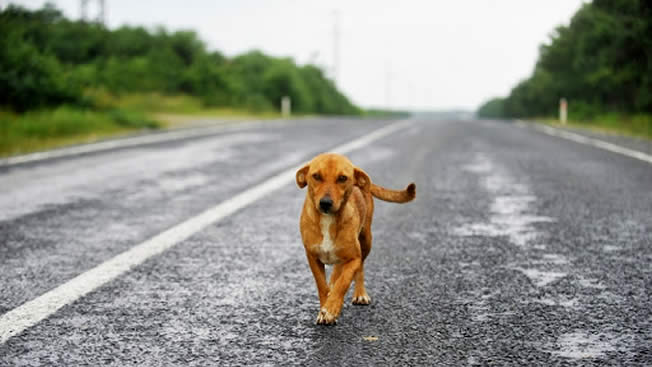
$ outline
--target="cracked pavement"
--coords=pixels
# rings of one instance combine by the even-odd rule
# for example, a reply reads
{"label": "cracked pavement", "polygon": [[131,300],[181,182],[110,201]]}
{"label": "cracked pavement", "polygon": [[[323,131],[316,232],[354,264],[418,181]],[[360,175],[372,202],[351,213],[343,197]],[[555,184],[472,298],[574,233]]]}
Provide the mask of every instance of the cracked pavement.
{"label": "cracked pavement", "polygon": [[[347,154],[379,184],[398,189],[413,181],[417,184],[417,199],[405,205],[376,202],[373,248],[365,265],[366,285],[373,302],[370,306],[352,306],[350,291],[336,327],[315,326],[319,303],[299,235],[298,220],[305,193],[291,183],[206,228],[61,309],[0,345],[0,365],[343,365],[562,365],[652,365],[652,164],[546,135],[506,122],[413,119],[408,127]],[[1,168],[0,179],[0,316],[165,230],[317,154],[386,126],[394,121],[332,118],[265,124],[203,137]]]}

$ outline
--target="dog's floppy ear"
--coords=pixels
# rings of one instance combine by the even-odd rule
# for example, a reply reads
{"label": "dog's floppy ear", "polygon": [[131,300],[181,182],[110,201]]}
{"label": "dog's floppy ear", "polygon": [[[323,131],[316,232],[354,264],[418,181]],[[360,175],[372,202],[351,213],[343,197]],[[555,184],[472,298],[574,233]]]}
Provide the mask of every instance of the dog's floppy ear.
{"label": "dog's floppy ear", "polygon": [[359,187],[360,187],[360,189],[366,192],[370,191],[371,181],[368,175],[362,169],[355,167],[354,170],[355,185]]}
{"label": "dog's floppy ear", "polygon": [[299,188],[304,188],[307,184],[307,176],[309,169],[310,165],[306,165],[297,171],[296,176],[296,182]]}

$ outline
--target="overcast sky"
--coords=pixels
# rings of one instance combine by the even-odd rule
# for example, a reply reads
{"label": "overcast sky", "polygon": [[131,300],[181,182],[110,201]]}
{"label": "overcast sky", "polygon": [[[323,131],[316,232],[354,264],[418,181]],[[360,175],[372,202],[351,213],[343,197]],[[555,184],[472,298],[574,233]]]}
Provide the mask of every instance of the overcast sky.
{"label": "overcast sky", "polygon": [[[336,0],[327,1],[303,0],[158,0],[154,1],[106,0],[108,26],[114,28],[125,24],[150,26],[163,25],[169,29],[195,29],[210,49],[216,49],[230,56],[252,49],[259,49],[274,56],[289,56],[299,63],[313,62],[323,67],[330,75],[336,75],[339,88],[356,103],[364,107],[381,107],[423,109],[475,108],[490,97],[506,95],[518,81],[530,75],[536,61],[539,44],[548,40],[550,32],[558,25],[567,24],[571,16],[587,0],[423,0],[358,0],[354,1]],[[53,0],[70,18],[79,18],[80,0]],[[339,24],[339,52],[337,72],[333,74],[335,19]],[[17,3],[31,8],[43,6],[44,0],[0,0],[0,4]],[[96,13],[96,7],[89,6],[89,13]]]}

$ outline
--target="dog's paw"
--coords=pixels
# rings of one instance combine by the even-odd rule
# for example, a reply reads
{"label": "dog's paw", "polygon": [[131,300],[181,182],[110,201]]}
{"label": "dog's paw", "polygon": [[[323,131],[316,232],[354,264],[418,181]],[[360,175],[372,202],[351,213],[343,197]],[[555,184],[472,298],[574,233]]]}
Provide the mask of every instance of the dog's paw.
{"label": "dog's paw", "polygon": [[365,294],[358,296],[354,296],[352,300],[352,304],[357,305],[369,305],[371,302],[371,298],[366,294]]}
{"label": "dog's paw", "polygon": [[336,316],[332,314],[324,307],[322,307],[318,315],[316,322],[316,324],[321,325],[335,325],[337,321]]}

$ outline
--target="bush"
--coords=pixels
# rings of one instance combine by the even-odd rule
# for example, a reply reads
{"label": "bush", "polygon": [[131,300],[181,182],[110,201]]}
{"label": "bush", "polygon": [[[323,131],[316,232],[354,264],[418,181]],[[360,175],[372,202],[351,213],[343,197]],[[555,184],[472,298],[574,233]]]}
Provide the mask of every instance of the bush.
{"label": "bush", "polygon": [[113,122],[119,126],[130,128],[147,128],[151,129],[158,128],[159,124],[147,118],[141,113],[133,112],[129,112],[122,110],[117,109],[113,109],[108,112],[108,116],[113,120]]}
{"label": "bush", "polygon": [[100,112],[89,109],[63,105],[53,109],[41,109],[19,114],[5,110],[0,110],[0,155],[16,154],[60,145],[68,141],[80,141],[80,138],[92,139],[95,137],[135,128],[158,128],[158,124],[136,113],[126,111],[112,110],[105,112]]}
{"label": "bush", "polygon": [[10,106],[17,111],[24,111],[48,105],[81,102],[81,89],[66,79],[61,66],[55,57],[40,53],[33,44],[25,41],[17,33],[9,33],[0,38],[0,90],[4,91],[0,95],[0,105]]}
{"label": "bush", "polygon": [[504,108],[505,98],[493,98],[482,105],[477,111],[478,117],[485,118],[499,118],[503,117],[505,113]]}
{"label": "bush", "polygon": [[151,32],[139,27],[122,27],[116,30],[109,30],[100,25],[68,20],[50,4],[40,10],[32,11],[11,5],[0,12],[0,86],[3,92],[0,105],[21,111],[65,104],[88,105],[88,101],[82,98],[82,90],[104,90],[117,96],[136,93],[187,94],[199,98],[205,106],[231,106],[259,110],[278,109],[282,96],[291,96],[294,111],[303,113],[358,114],[359,110],[314,66],[299,67],[290,59],[269,57],[256,50],[230,59],[217,52],[208,50],[194,31],[167,32],[163,27]]}

